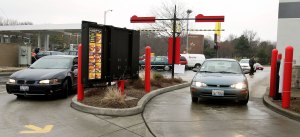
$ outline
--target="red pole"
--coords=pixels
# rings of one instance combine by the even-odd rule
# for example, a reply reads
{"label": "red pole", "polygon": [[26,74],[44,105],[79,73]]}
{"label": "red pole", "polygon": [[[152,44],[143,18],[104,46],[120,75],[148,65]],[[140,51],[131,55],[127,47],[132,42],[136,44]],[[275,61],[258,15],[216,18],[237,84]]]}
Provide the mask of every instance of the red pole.
{"label": "red pole", "polygon": [[151,48],[152,47],[148,46],[146,48],[145,55],[146,53],[145,58],[145,92],[148,93],[150,92],[150,76],[151,62],[150,64],[151,60]]}
{"label": "red pole", "polygon": [[84,92],[83,94],[84,89],[82,83],[82,46],[80,43],[78,46],[78,71],[77,84],[78,82],[77,87],[77,99],[78,101],[82,101],[84,98]]}
{"label": "red pole", "polygon": [[285,52],[284,67],[283,82],[283,87],[282,92],[283,90],[282,99],[282,108],[289,108],[290,106],[290,102],[291,86],[292,70],[293,54],[293,48],[292,46],[288,46],[287,48],[286,46]]}
{"label": "red pole", "polygon": [[277,61],[278,51],[277,49],[273,49],[272,52],[271,66],[270,79],[270,87],[269,96],[272,97],[275,95],[276,83],[275,85],[276,81],[276,71]]}
{"label": "red pole", "polygon": [[118,83],[118,87],[121,93],[121,95],[124,95],[124,92],[125,80],[119,80]]}

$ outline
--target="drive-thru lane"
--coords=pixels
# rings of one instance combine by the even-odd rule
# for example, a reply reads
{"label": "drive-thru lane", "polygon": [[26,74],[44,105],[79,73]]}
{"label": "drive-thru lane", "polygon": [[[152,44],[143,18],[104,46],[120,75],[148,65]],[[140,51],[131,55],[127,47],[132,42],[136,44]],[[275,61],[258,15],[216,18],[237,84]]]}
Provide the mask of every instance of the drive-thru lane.
{"label": "drive-thru lane", "polygon": [[161,95],[153,99],[147,105],[143,114],[150,129],[157,136],[177,137],[188,136],[218,137],[216,136],[228,137],[237,136],[242,137],[246,136],[265,137],[276,137],[274,136],[282,137],[287,136],[285,137],[300,136],[300,123],[280,115],[270,110],[263,105],[262,101],[262,97],[265,91],[269,81],[268,77],[270,72],[269,69],[257,72],[253,78],[247,76],[250,86],[250,100],[247,106],[242,106],[230,101],[210,101],[198,103],[192,103],[188,87],[183,89]]}
{"label": "drive-thru lane", "polygon": [[89,114],[77,111],[70,107],[71,100],[71,96],[66,99],[39,97],[32,98],[18,99],[13,95],[10,95],[6,93],[2,93],[0,96],[0,136],[7,137],[31,137],[40,136],[51,137],[55,136],[72,137],[104,137],[127,136],[134,137],[147,136],[151,136],[147,129],[141,116],[142,115],[136,115],[124,118],[120,117],[113,117]]}

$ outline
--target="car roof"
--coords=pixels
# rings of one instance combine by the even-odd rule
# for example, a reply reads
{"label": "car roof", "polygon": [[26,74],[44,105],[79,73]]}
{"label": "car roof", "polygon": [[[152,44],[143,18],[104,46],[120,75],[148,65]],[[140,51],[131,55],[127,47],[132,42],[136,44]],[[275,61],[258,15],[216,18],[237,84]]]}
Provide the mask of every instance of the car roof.
{"label": "car roof", "polygon": [[209,59],[205,59],[208,61],[212,60],[215,61],[237,61],[237,60],[229,58],[213,58]]}
{"label": "car roof", "polygon": [[78,56],[70,55],[53,55],[51,56],[45,56],[42,58],[74,58]]}

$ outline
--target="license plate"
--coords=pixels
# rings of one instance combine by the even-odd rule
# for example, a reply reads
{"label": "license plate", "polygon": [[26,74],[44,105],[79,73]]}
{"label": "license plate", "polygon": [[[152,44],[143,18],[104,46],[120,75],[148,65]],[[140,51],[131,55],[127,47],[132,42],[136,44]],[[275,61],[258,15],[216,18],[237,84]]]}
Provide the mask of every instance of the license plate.
{"label": "license plate", "polygon": [[224,96],[224,91],[222,90],[212,90],[212,96]]}
{"label": "license plate", "polygon": [[20,86],[20,91],[29,91],[29,86]]}

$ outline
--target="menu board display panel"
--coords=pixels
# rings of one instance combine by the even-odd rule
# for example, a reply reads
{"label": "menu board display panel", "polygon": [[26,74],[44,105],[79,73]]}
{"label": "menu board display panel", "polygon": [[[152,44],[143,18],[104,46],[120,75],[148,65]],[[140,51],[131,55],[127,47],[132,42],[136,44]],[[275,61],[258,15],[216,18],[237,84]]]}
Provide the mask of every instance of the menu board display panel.
{"label": "menu board display panel", "polygon": [[89,72],[88,79],[91,80],[97,79],[101,79],[101,62],[102,44],[102,33],[101,29],[93,28],[89,28],[89,58],[88,62],[89,68]]}

